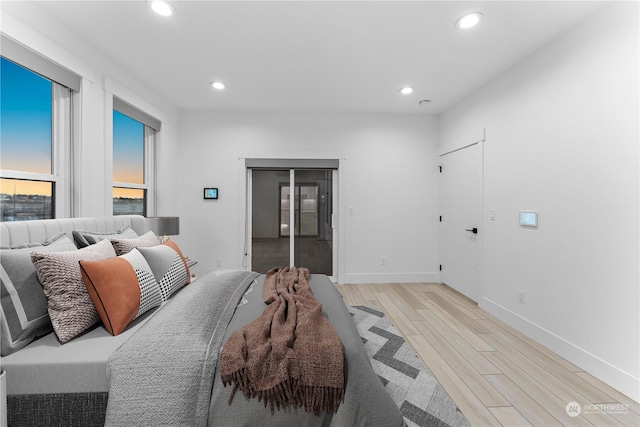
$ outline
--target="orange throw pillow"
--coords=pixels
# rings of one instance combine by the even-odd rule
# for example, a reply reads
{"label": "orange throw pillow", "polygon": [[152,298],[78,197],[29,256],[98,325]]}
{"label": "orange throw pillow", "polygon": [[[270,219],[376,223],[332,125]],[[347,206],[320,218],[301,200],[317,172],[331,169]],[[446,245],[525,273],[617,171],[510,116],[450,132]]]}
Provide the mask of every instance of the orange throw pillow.
{"label": "orange throw pillow", "polygon": [[[100,318],[108,332],[115,336],[119,334],[136,318],[153,307],[159,306],[162,302],[162,297],[157,283],[151,271],[143,257],[135,249],[127,255],[102,261],[80,261],[80,268],[83,280]],[[127,258],[135,257],[135,267]]]}

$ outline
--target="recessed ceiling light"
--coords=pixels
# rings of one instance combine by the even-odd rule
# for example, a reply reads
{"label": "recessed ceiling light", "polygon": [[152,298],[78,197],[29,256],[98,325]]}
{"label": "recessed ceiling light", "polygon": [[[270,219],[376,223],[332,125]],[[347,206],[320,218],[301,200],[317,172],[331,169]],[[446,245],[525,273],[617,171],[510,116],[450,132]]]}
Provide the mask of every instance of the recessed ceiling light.
{"label": "recessed ceiling light", "polygon": [[478,12],[474,12],[465,15],[456,21],[456,27],[463,29],[467,29],[473,27],[478,24],[482,17],[482,14]]}
{"label": "recessed ceiling light", "polygon": [[414,88],[412,87],[404,87],[399,90],[400,93],[405,95],[410,94],[414,91]]}
{"label": "recessed ceiling light", "polygon": [[169,3],[163,0],[154,0],[150,2],[150,6],[153,11],[158,14],[162,16],[171,16],[175,11],[174,7]]}
{"label": "recessed ceiling light", "polygon": [[219,81],[213,81],[212,83],[211,81],[211,86],[215,89],[220,90],[225,89],[226,85],[223,83]]}

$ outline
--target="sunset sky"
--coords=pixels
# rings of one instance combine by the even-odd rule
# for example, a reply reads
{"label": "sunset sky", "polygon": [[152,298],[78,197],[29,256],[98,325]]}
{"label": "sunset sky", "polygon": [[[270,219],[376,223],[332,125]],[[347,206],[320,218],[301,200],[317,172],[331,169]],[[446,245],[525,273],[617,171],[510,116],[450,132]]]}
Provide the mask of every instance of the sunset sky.
{"label": "sunset sky", "polygon": [[1,84],[0,113],[1,126],[0,137],[0,168],[5,169],[50,174],[51,170],[52,85],[50,81],[7,60],[2,57],[0,72]]}
{"label": "sunset sky", "polygon": [[52,183],[48,182],[27,181],[10,179],[0,179],[0,194],[7,194],[11,195],[15,194],[38,195],[44,195],[51,196]]}
{"label": "sunset sky", "polygon": [[113,110],[113,180],[119,182],[124,182],[140,184],[144,183],[144,125],[121,113]]}

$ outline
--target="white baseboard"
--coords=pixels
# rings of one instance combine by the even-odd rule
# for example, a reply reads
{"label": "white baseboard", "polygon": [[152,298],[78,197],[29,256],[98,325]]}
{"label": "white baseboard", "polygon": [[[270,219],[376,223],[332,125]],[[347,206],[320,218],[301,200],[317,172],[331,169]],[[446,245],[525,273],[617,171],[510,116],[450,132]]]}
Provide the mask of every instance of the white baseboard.
{"label": "white baseboard", "polygon": [[0,427],[7,427],[7,412],[6,379],[6,371],[0,367]]}
{"label": "white baseboard", "polygon": [[423,272],[421,273],[347,273],[342,276],[340,282],[342,284],[380,283],[409,283],[432,282],[439,282],[439,273],[431,273]]}
{"label": "white baseboard", "polygon": [[483,298],[478,306],[499,319],[510,325],[535,341],[543,345],[569,361],[637,402],[640,402],[640,379],[616,367],[570,342],[560,337],[489,299]]}

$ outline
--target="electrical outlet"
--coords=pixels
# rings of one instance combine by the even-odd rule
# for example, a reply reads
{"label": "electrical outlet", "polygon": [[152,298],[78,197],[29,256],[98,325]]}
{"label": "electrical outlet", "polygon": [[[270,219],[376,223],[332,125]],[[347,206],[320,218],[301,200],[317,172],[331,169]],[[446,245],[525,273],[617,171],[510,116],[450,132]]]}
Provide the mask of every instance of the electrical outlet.
{"label": "electrical outlet", "polygon": [[216,267],[219,268],[223,267],[222,266],[222,262],[221,259],[217,259],[216,263]]}
{"label": "electrical outlet", "polygon": [[523,290],[518,290],[518,302],[522,304],[525,304],[525,291]]}
{"label": "electrical outlet", "polygon": [[386,258],[384,255],[381,259],[381,263],[382,265],[386,265]]}

